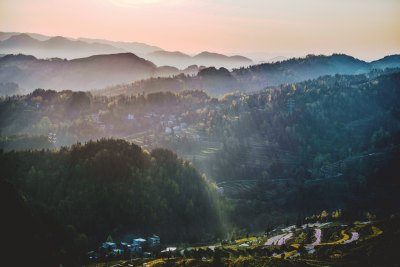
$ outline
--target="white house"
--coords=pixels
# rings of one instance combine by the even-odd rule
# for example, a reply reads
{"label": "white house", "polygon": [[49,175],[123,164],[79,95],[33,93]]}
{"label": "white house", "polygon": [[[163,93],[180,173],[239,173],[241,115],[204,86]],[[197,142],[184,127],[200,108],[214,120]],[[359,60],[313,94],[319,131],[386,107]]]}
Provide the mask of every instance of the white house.
{"label": "white house", "polygon": [[177,248],[175,247],[170,247],[166,248],[166,249],[161,251],[161,253],[169,252],[173,252],[176,251]]}
{"label": "white house", "polygon": [[156,246],[160,244],[160,237],[156,235],[152,235],[154,236],[148,238],[148,243],[150,247],[152,247]]}
{"label": "white house", "polygon": [[176,126],[172,128],[174,133],[174,134],[178,134],[182,131],[181,130],[180,126]]}
{"label": "white house", "polygon": [[102,248],[106,249],[109,250],[107,249],[111,249],[113,250],[117,248],[116,243],[110,242],[105,242],[102,244]]}
{"label": "white house", "polygon": [[146,242],[146,240],[142,238],[135,238],[137,239],[133,239],[132,244],[133,245],[141,245]]}
{"label": "white house", "polygon": [[135,120],[135,116],[132,114],[128,114],[128,120]]}
{"label": "white house", "polygon": [[165,129],[165,133],[170,134],[172,133],[172,129],[170,127],[166,127]]}

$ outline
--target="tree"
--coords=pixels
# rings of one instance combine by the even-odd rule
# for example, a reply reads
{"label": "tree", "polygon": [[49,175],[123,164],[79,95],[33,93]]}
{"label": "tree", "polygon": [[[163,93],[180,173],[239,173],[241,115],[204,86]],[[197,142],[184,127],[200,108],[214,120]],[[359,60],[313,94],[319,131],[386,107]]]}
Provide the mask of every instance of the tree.
{"label": "tree", "polygon": [[111,235],[108,235],[107,240],[106,238],[106,242],[110,242],[113,243],[113,239],[112,239]]}

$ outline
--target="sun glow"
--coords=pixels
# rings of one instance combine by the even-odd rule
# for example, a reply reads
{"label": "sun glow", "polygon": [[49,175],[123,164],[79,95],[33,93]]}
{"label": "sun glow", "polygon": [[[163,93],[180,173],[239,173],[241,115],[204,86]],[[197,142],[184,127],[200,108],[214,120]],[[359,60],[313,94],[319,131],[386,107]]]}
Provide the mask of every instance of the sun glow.
{"label": "sun glow", "polygon": [[159,4],[166,1],[160,0],[108,0],[111,2],[115,5],[119,6],[128,7],[136,7],[146,5]]}

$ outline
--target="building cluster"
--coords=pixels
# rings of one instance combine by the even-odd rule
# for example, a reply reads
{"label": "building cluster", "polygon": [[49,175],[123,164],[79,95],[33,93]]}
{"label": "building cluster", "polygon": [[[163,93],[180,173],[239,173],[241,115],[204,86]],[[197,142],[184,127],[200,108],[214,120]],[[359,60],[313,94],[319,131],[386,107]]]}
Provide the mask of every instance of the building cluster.
{"label": "building cluster", "polygon": [[56,133],[48,133],[48,142],[55,144],[57,141],[57,137]]}
{"label": "building cluster", "polygon": [[152,257],[154,252],[158,250],[160,246],[160,237],[156,235],[151,235],[147,239],[141,238],[137,238],[133,239],[131,243],[127,242],[121,242],[118,244],[114,242],[109,241],[103,242],[97,251],[92,251],[88,253],[88,257],[90,261],[94,261],[101,260],[107,258],[128,258],[132,256],[139,257]]}

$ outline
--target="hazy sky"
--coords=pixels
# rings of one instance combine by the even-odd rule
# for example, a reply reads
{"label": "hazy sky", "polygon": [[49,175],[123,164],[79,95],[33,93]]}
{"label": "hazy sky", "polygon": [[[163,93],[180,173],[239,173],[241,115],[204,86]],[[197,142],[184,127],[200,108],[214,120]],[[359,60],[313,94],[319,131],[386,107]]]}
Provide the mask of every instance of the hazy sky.
{"label": "hazy sky", "polygon": [[366,59],[376,58],[388,54],[400,53],[400,0],[185,0],[0,0],[0,31],[34,32],[50,35],[60,35],[72,37],[91,37],[122,41],[137,41],[159,46],[167,50],[193,53],[206,50],[227,53],[240,53],[254,56],[258,54],[292,56],[304,55],[309,53],[328,54],[335,52],[347,53]]}

